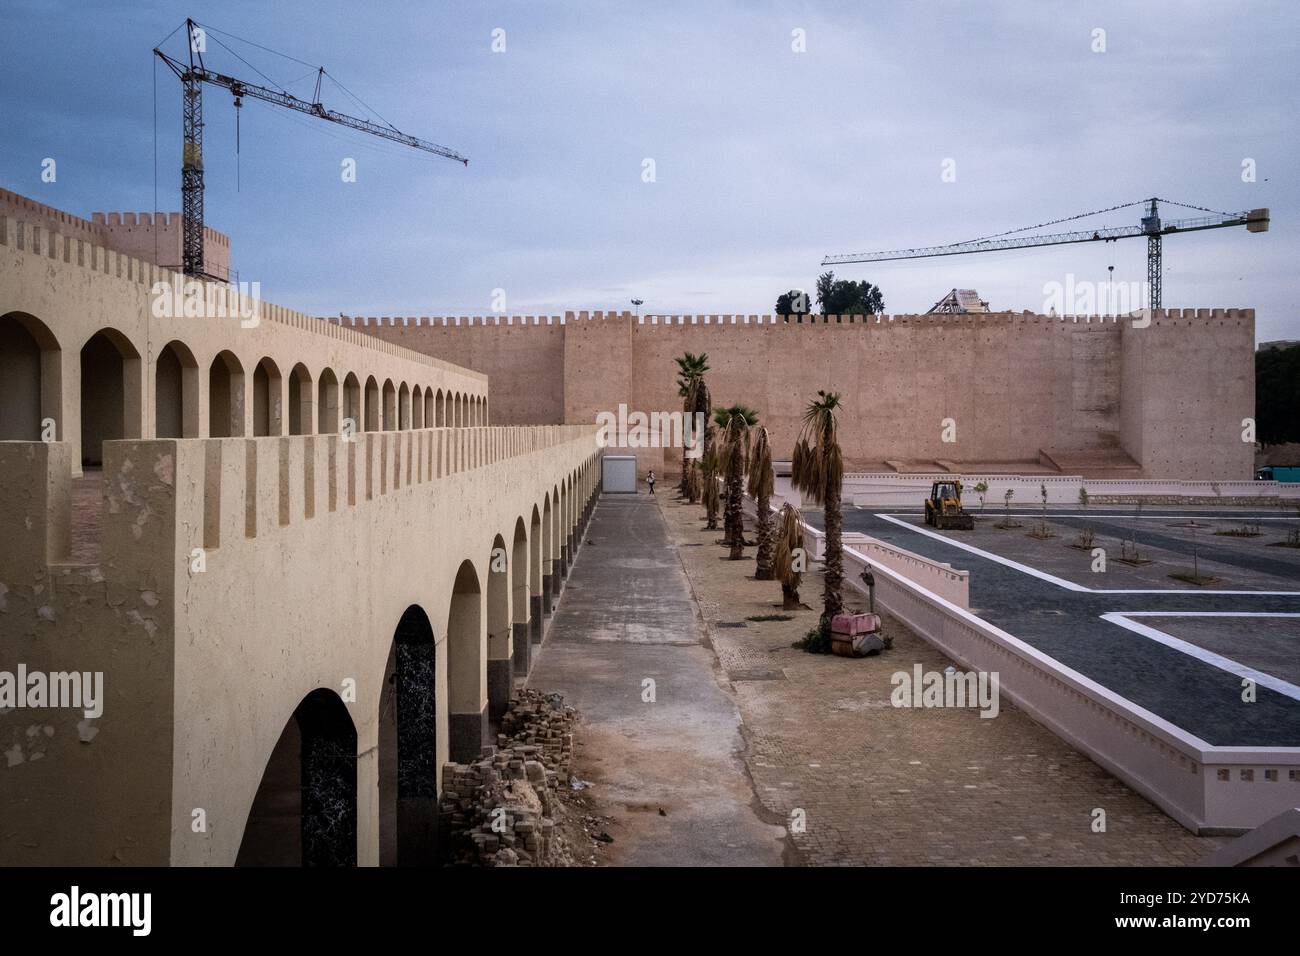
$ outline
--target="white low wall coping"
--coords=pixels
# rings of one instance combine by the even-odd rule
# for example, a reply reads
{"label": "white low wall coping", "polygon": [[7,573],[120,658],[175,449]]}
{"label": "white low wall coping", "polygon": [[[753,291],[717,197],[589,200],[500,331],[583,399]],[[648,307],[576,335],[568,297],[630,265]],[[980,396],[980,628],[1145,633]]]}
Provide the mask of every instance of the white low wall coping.
{"label": "white low wall coping", "polygon": [[[845,562],[872,566],[879,603],[947,656],[970,669],[1000,672],[1000,690],[1030,716],[1091,758],[1195,833],[1243,832],[1300,803],[1300,747],[1215,747],[897,572],[846,545]],[[804,522],[805,531],[817,540],[825,534]],[[852,574],[844,578],[863,593]]]}

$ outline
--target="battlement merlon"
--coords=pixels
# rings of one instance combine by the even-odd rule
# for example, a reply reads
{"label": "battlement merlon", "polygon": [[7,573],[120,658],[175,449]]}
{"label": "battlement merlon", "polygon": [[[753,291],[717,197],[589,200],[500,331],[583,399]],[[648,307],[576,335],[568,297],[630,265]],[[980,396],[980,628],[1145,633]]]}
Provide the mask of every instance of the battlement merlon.
{"label": "battlement merlon", "polygon": [[[466,316],[320,316],[322,321],[338,326],[364,328],[422,328],[572,327],[577,331],[591,323],[620,322],[643,326],[744,326],[810,329],[827,327],[880,326],[966,327],[973,328],[1022,323],[1064,327],[1081,325],[1126,325],[1142,329],[1147,317],[1137,314],[1118,315],[1076,314],[1052,315],[1029,312],[997,312],[973,314],[929,313],[862,315],[811,315],[802,317],[744,314],[647,315],[637,316],[629,312],[567,311],[562,315],[543,316],[506,314]],[[1149,317],[1152,325],[1167,321],[1254,321],[1254,308],[1171,308],[1153,310]]]}
{"label": "battlement merlon", "polygon": [[[94,236],[84,238],[63,233],[43,222],[10,217],[0,212],[0,249],[7,248],[143,286],[146,295],[159,283],[185,286],[196,281],[175,270],[160,266],[145,258],[129,255],[95,240]],[[334,339],[433,368],[473,382],[489,383],[486,374],[341,326],[337,322],[321,321],[304,313],[260,299],[246,297],[254,306],[259,320],[289,325],[315,335]],[[224,295],[229,285],[204,281],[205,296]],[[55,315],[58,310],[37,310],[38,314]]]}
{"label": "battlement merlon", "polygon": [[96,558],[75,560],[71,553],[72,491],[69,462],[72,450],[69,442],[0,441],[0,485],[10,492],[0,503],[0,537],[8,543],[0,553],[0,578],[10,592],[25,588],[36,593],[52,568],[92,570],[111,587],[150,590],[160,602],[174,594],[196,548],[212,553],[242,542],[275,536],[283,529],[354,508],[411,485],[425,485],[507,460],[518,460],[570,443],[595,442],[595,425],[553,425],[415,429],[359,433],[352,442],[331,434],[250,438],[132,439],[105,441],[102,521]]}

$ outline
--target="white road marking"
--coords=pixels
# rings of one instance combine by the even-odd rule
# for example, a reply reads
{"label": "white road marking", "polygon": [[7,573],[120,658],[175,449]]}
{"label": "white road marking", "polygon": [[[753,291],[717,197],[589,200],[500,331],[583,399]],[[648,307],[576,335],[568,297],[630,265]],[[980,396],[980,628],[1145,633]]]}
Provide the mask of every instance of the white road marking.
{"label": "white road marking", "polygon": [[1256,683],[1294,700],[1300,701],[1300,687],[1175,637],[1165,632],[1130,619],[1134,617],[1241,617],[1264,618],[1300,618],[1300,613],[1238,612],[1186,612],[1168,611],[1118,612],[1100,614],[1101,619],[1120,626],[1149,639],[1165,645],[1234,675],[1252,680]]}
{"label": "white road marking", "polygon": [[[1262,521],[1296,522],[1296,516],[1255,516],[1251,515],[1233,516],[1219,516],[1200,514],[1153,514],[1135,515],[1124,513],[1105,513],[1101,512],[1083,513],[1063,513],[1048,511],[1048,518],[1084,518],[1100,520],[1107,519],[1140,520],[1163,520],[1196,519],[1208,521],[1225,521],[1237,523],[1251,523]],[[1039,519],[1043,516],[1041,512],[1024,513],[1011,512],[1010,517]],[[990,517],[1006,515],[1005,511],[996,511],[990,512],[970,512],[978,516]],[[920,517],[921,512],[892,512],[888,515]],[[868,506],[857,510],[871,510]]]}
{"label": "white road marking", "polygon": [[1067,580],[963,542],[958,541],[928,529],[883,513],[874,513],[876,517],[914,532],[934,539],[1070,591],[1085,593],[1109,594],[1214,595],[1285,596],[1300,597],[1300,591],[1198,590],[1193,591],[1180,589],[1094,589]]}

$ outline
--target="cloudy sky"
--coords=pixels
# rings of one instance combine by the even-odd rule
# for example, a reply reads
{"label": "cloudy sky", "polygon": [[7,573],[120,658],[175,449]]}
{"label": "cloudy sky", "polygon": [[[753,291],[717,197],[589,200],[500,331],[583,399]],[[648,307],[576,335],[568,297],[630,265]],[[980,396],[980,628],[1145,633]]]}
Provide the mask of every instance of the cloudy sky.
{"label": "cloudy sky", "polygon": [[[1174,237],[1165,241],[1165,306],[1255,307],[1259,339],[1300,338],[1297,277],[1300,22],[1291,3],[1089,2],[603,3],[479,0],[472,2],[71,2],[4,0],[0,38],[0,185],[74,212],[153,209],[179,209],[180,93],[178,81],[150,53],[186,16],[304,61],[297,62],[222,36],[234,53],[209,42],[209,67],[255,80],[254,68],[297,95],[311,98],[314,64],[322,64],[368,107],[327,82],[322,99],[328,107],[386,121],[470,157],[467,168],[269,105],[245,101],[238,164],[231,96],[210,86],[205,93],[208,224],[231,235],[240,278],[261,283],[265,298],[315,314],[416,315],[491,313],[496,288],[513,314],[628,308],[634,296],[652,313],[768,313],[784,288],[813,286],[823,255],[956,242],[1157,195],[1221,211],[1270,206],[1273,230],[1261,236],[1236,228]],[[997,309],[1042,309],[1046,283],[1059,282],[1145,279],[1145,241],[1128,241],[844,267],[836,274],[879,284],[889,312],[923,311],[951,287],[974,287]],[[1064,227],[1137,223],[1136,208]],[[45,157],[58,160],[58,182],[40,182]],[[357,182],[343,182],[341,163],[356,159]],[[1256,182],[1242,181],[1247,159],[1255,161]],[[165,49],[182,55],[182,32]]]}

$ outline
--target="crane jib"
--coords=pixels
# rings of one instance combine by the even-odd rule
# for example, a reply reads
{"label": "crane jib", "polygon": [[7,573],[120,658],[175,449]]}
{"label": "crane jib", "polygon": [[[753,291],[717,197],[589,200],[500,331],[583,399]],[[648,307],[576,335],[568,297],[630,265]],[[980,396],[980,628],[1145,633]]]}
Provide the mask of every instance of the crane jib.
{"label": "crane jib", "polygon": [[[182,191],[182,253],[184,274],[200,278],[209,278],[204,267],[204,224],[202,150],[202,107],[201,84],[205,82],[226,89],[234,95],[237,108],[242,98],[249,97],[298,111],[384,139],[460,162],[467,166],[469,160],[450,149],[428,142],[395,129],[327,109],[318,101],[308,102],[289,93],[250,83],[207,69],[202,62],[201,48],[194,44],[195,24],[187,19],[186,25],[190,40],[190,58],[188,63],[177,60],[156,47],[153,52],[180,78],[184,88]],[[321,68],[319,72],[315,96],[319,96]]]}

